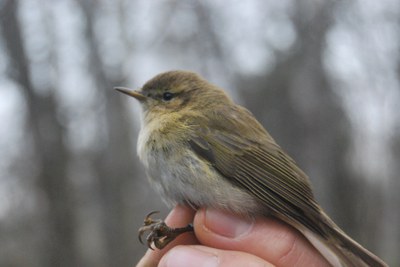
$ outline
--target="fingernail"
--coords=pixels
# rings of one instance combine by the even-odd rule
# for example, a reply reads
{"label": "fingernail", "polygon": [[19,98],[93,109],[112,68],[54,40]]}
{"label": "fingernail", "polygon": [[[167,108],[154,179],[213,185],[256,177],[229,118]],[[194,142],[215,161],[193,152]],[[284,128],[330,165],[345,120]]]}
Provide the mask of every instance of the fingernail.
{"label": "fingernail", "polygon": [[212,209],[207,209],[205,213],[205,225],[208,229],[217,234],[227,237],[231,238],[235,238],[240,236],[246,233],[251,229],[253,224],[253,220],[246,218],[242,218],[228,213],[222,212]]}
{"label": "fingernail", "polygon": [[160,264],[160,266],[165,267],[185,267],[189,266],[196,267],[218,267],[218,257],[215,255],[195,248],[193,247],[183,246],[181,247],[176,247],[169,252],[165,257]]}

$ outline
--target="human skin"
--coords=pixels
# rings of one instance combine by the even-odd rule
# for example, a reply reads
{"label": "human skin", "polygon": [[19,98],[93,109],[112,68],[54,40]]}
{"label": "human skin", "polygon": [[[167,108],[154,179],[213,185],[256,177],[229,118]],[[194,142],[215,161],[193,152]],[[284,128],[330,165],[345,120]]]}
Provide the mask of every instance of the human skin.
{"label": "human skin", "polygon": [[172,266],[176,267],[185,266],[190,262],[190,266],[214,267],[237,266],[272,266],[287,267],[292,266],[303,267],[317,266],[321,267],[330,265],[319,253],[297,230],[286,224],[275,219],[266,217],[251,219],[246,219],[209,208],[196,211],[184,206],[176,206],[170,213],[165,221],[170,227],[181,227],[193,222],[195,234],[187,233],[179,236],[162,250],[155,249],[154,251],[149,249],[137,265],[137,267]]}

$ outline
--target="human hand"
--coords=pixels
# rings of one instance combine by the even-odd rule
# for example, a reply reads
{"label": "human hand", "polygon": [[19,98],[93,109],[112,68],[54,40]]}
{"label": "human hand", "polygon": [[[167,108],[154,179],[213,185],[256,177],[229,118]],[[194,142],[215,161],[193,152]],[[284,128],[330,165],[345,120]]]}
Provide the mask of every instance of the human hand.
{"label": "human hand", "polygon": [[176,206],[164,221],[171,227],[182,227],[192,222],[195,230],[195,234],[182,234],[162,250],[148,250],[136,267],[153,267],[158,266],[169,267],[191,266],[234,266],[277,266],[281,267],[292,266],[331,266],[309,242],[295,229],[277,220],[270,218],[245,219],[209,208],[195,211],[187,207]]}

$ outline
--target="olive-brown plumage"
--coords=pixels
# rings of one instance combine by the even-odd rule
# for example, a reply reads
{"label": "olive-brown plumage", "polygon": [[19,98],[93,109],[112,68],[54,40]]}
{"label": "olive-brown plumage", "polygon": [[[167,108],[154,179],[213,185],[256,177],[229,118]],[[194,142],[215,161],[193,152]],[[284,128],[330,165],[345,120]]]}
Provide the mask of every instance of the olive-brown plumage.
{"label": "olive-brown plumage", "polygon": [[307,176],[285,152],[277,145],[273,139],[248,110],[234,103],[222,90],[206,81],[194,73],[182,71],[172,71],[158,75],[144,85],[140,91],[119,90],[139,100],[143,107],[142,126],[138,141],[138,154],[145,166],[150,180],[168,204],[185,204],[194,207],[213,207],[235,213],[242,216],[273,216],[291,225],[300,231],[321,253],[333,266],[387,266],[384,262],[346,235],[322,210],[315,200]]}

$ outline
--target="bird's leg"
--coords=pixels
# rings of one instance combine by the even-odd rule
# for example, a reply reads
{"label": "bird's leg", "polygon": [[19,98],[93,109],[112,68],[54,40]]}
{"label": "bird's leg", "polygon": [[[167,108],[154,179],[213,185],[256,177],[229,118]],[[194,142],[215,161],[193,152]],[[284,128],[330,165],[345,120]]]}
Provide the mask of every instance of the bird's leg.
{"label": "bird's leg", "polygon": [[148,248],[153,249],[151,245],[153,243],[156,248],[162,249],[172,241],[178,236],[183,233],[188,232],[193,232],[193,226],[194,225],[190,224],[185,227],[177,228],[172,228],[167,225],[163,220],[159,219],[155,219],[155,220],[151,218],[152,215],[158,213],[158,211],[151,212],[145,217],[143,225],[139,230],[139,240],[143,245],[142,236],[146,231],[150,231],[149,235],[146,238]]}

